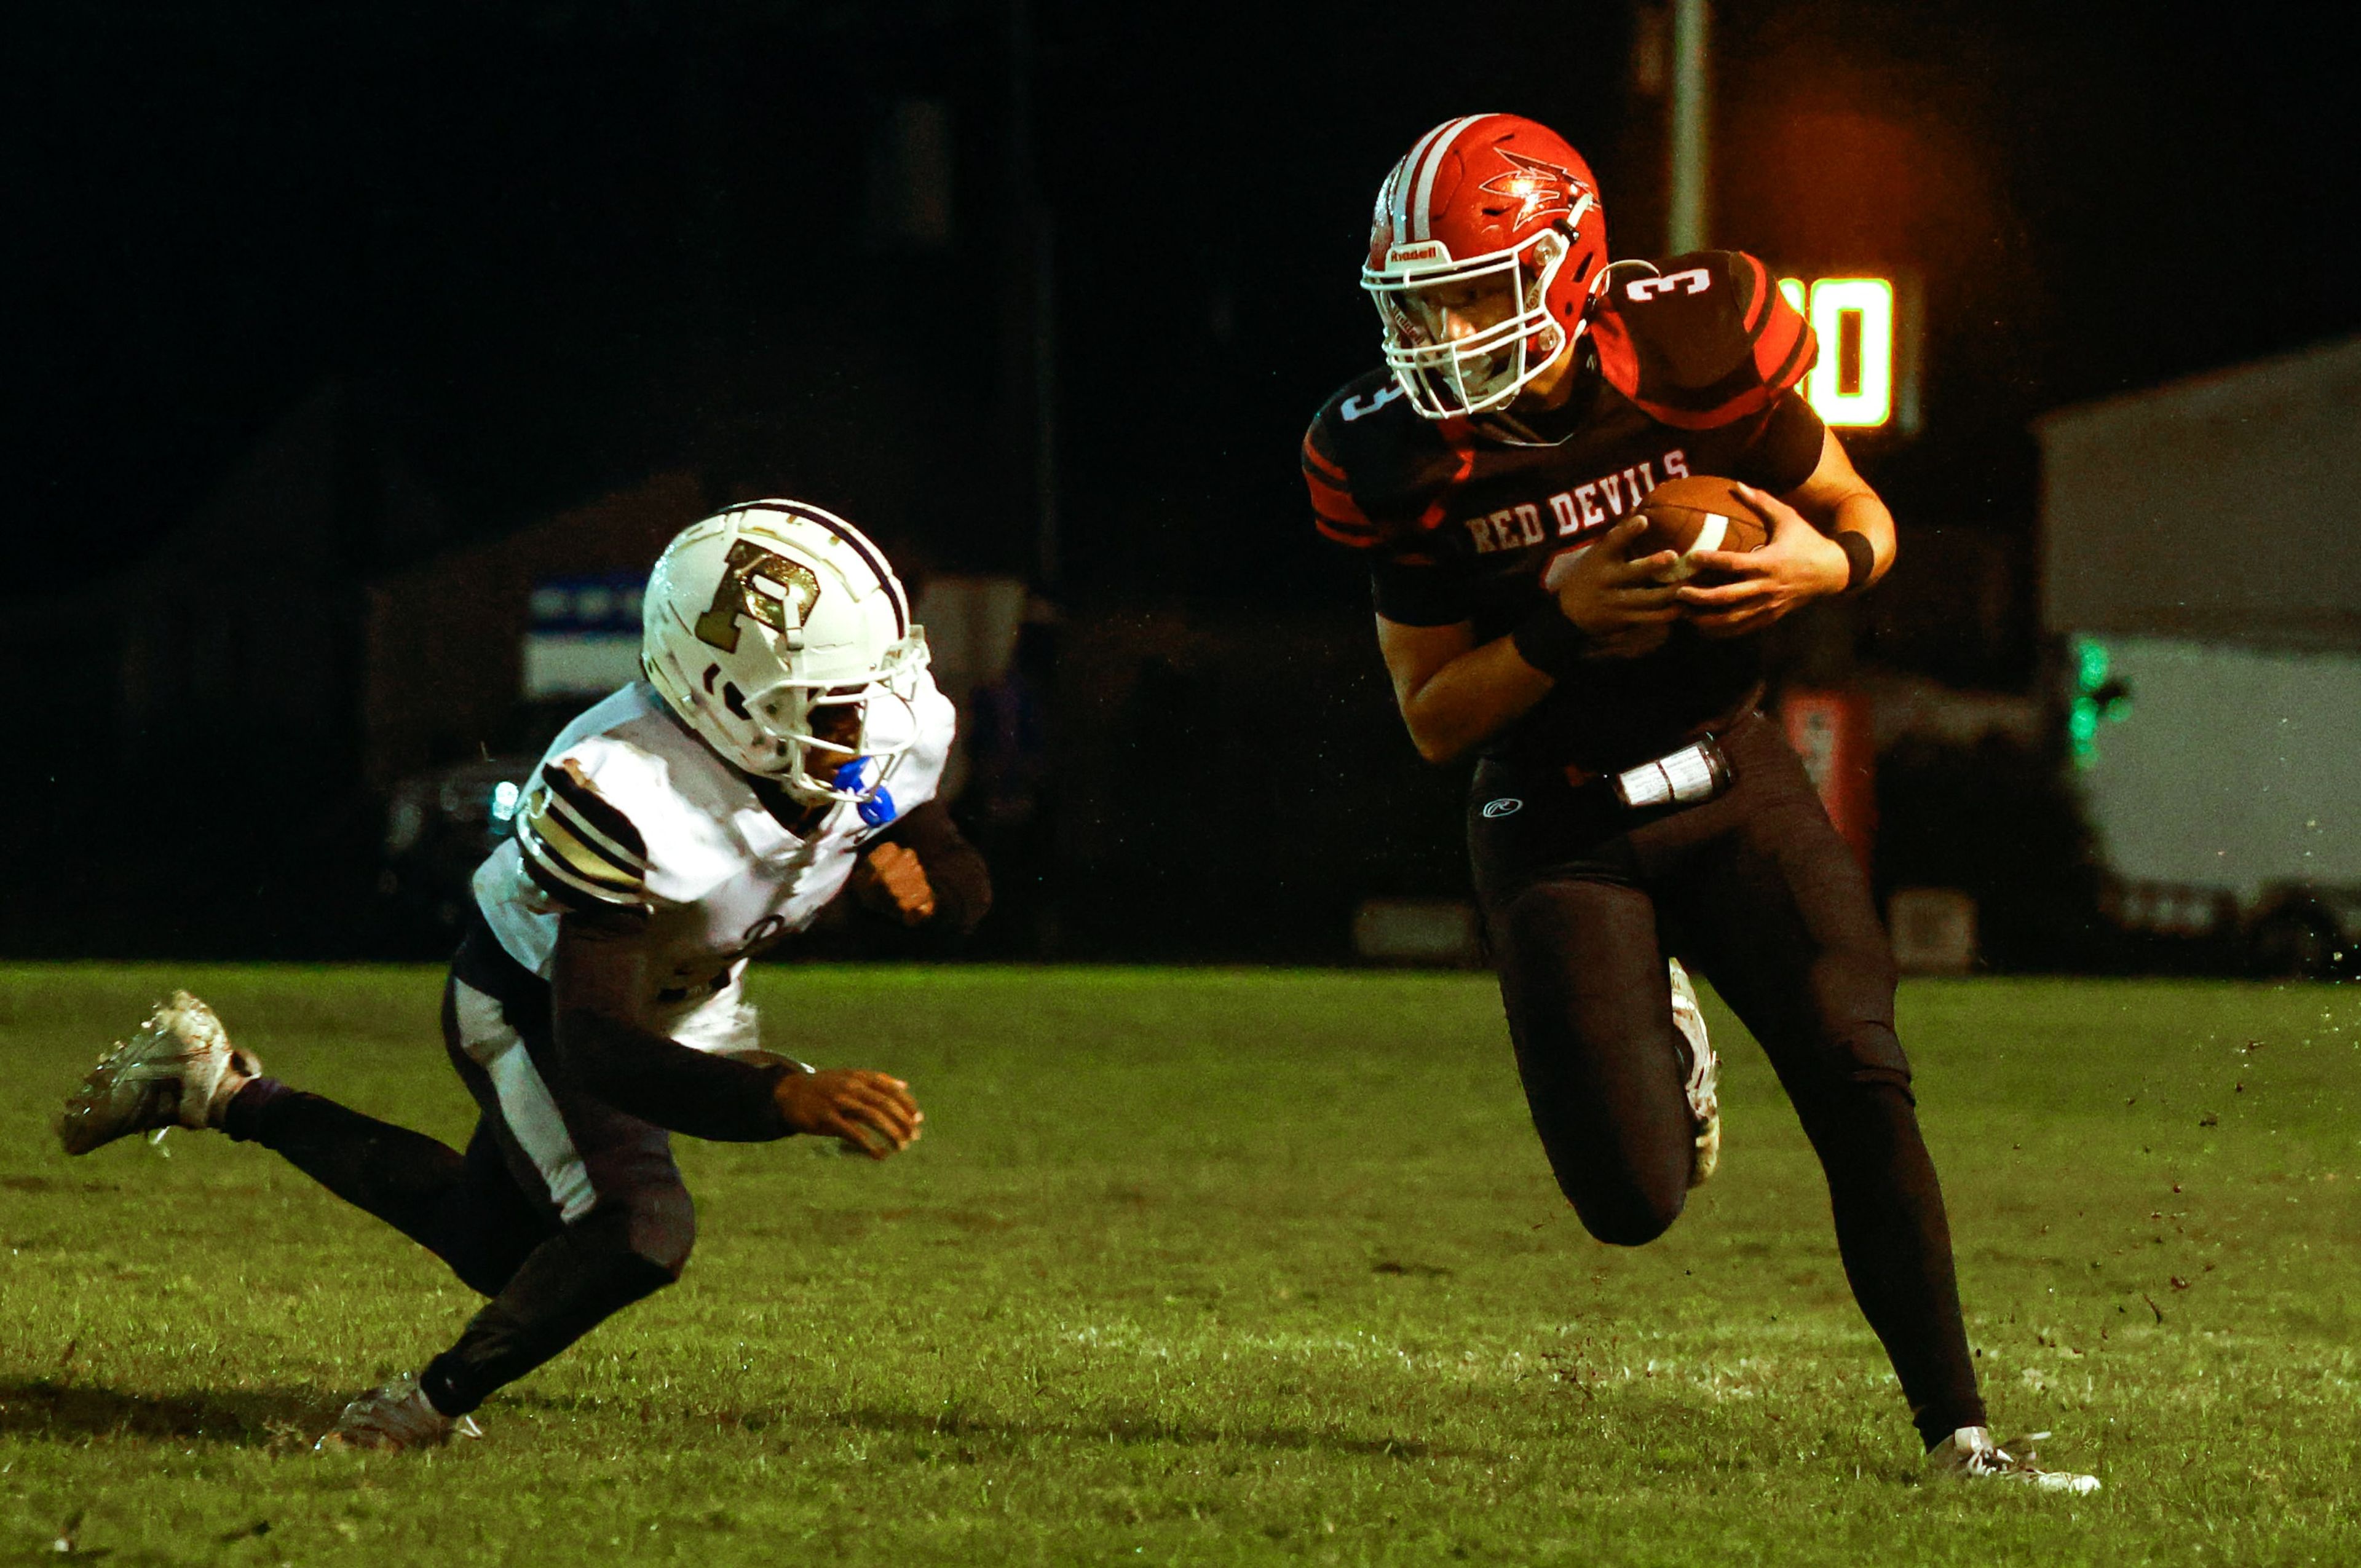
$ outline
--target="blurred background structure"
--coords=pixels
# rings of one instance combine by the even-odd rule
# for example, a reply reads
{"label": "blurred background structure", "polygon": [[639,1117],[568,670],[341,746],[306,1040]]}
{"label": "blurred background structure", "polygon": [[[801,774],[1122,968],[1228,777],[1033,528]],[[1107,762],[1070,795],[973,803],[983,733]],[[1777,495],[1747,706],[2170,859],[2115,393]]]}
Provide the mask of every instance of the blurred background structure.
{"label": "blurred background structure", "polygon": [[[1619,256],[1663,248],[1677,37],[1673,5],[1079,5],[1068,0],[530,0],[321,8],[249,0],[162,8],[99,1],[16,19],[4,64],[14,198],[1,661],[16,711],[0,773],[10,866],[0,950],[43,955],[430,956],[446,941],[456,890],[542,740],[629,662],[634,576],[678,526],[728,500],[793,493],[854,517],[906,564],[969,728],[959,810],[996,861],[1002,901],[978,951],[1017,958],[1348,960],[1356,951],[1465,957],[1456,772],[1419,765],[1391,713],[1357,567],[1312,534],[1295,473],[1295,441],[1327,392],[1374,362],[1374,318],[1355,283],[1376,183],[1428,124],[1494,106],[1547,120],[1592,156]],[[1888,281],[1898,403],[1854,448],[1902,521],[1901,563],[1877,594],[1783,626],[1774,649],[1798,739],[1848,796],[1905,944],[1931,968],[2334,967],[2349,963],[2361,831],[2351,780],[2361,576],[2354,555],[2361,308],[2342,240],[2356,205],[2332,14],[2296,6],[2219,17],[2148,7],[1725,0],[1711,8],[1705,239],[1761,253],[1793,279]],[[2200,842],[2222,813],[2161,806],[2267,794],[2275,811],[2236,844]],[[1875,323],[1836,313],[1839,353],[1870,358]],[[1830,394],[1866,395],[1849,358]]]}

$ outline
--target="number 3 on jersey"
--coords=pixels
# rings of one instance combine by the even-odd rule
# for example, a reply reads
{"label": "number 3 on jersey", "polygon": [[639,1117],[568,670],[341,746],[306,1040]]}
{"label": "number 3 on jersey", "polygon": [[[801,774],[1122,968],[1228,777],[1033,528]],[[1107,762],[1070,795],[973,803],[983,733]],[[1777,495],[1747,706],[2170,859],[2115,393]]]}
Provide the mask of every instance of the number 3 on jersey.
{"label": "number 3 on jersey", "polygon": [[1699,268],[1663,276],[1636,280],[1627,287],[1627,298],[1637,302],[1676,291],[1692,294],[1702,293],[1710,286],[1711,279],[1708,269]]}

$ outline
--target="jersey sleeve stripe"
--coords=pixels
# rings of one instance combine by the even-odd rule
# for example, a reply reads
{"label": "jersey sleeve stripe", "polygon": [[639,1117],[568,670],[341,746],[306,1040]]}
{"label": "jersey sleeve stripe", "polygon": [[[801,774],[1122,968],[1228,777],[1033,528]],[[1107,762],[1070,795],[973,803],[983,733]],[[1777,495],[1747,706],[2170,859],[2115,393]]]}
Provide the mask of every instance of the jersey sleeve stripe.
{"label": "jersey sleeve stripe", "polygon": [[569,884],[614,901],[636,904],[645,885],[642,874],[621,870],[574,837],[564,826],[545,814],[520,824],[519,843],[527,855]]}
{"label": "jersey sleeve stripe", "polygon": [[562,865],[588,882],[628,891],[643,885],[644,872],[641,870],[620,866],[594,846],[582,841],[555,811],[548,811],[525,824],[524,843],[552,863]]}
{"label": "jersey sleeve stripe", "polygon": [[584,882],[537,853],[529,839],[520,834],[522,866],[534,883],[563,906],[579,910],[644,909],[644,902]]}
{"label": "jersey sleeve stripe", "polygon": [[1349,490],[1349,482],[1342,466],[1319,449],[1320,428],[1315,424],[1301,443],[1301,470],[1309,493],[1316,527],[1326,537],[1347,545],[1367,546],[1377,543],[1380,533]]}
{"label": "jersey sleeve stripe", "polygon": [[1755,347],[1756,365],[1764,384],[1774,394],[1789,389],[1803,379],[1817,354],[1816,335],[1808,323],[1783,301],[1774,309],[1764,334]]}
{"label": "jersey sleeve stripe", "polygon": [[612,907],[641,907],[643,902],[639,886],[611,884],[583,876],[577,868],[549,850],[546,845],[521,837],[523,863],[534,881],[564,901],[581,907],[587,904]]}
{"label": "jersey sleeve stripe", "polygon": [[1635,397],[1632,400],[1655,421],[1676,429],[1697,431],[1718,429],[1747,416],[1764,412],[1777,398],[1775,390],[1756,387],[1706,409],[1683,409],[1673,405],[1652,402]]}
{"label": "jersey sleeve stripe", "polygon": [[1344,525],[1367,529],[1371,526],[1370,521],[1349,492],[1322,479],[1318,476],[1306,473],[1307,486],[1315,511],[1321,516]]}
{"label": "jersey sleeve stripe", "polygon": [[578,837],[599,847],[620,865],[643,871],[646,863],[644,839],[627,816],[595,791],[569,764],[544,765],[541,777],[548,791],[548,799],[564,808],[566,818]]}
{"label": "jersey sleeve stripe", "polygon": [[608,906],[637,907],[644,902],[645,861],[586,837],[579,815],[570,796],[559,795],[548,781],[560,774],[556,769],[544,769],[544,782],[532,792],[517,819],[516,835],[525,867],[538,883],[563,901],[580,906],[584,899]]}
{"label": "jersey sleeve stripe", "polygon": [[1350,482],[1342,466],[1319,449],[1316,426],[1312,432],[1307,433],[1301,446],[1302,464],[1307,474],[1317,472],[1334,485],[1344,486]]}
{"label": "jersey sleeve stripe", "polygon": [[1751,253],[1738,252],[1735,258],[1745,266],[1751,294],[1743,329],[1750,345],[1754,371],[1773,398],[1801,380],[1816,351],[1815,336],[1808,323],[1776,290],[1763,263]]}
{"label": "jersey sleeve stripe", "polygon": [[618,844],[587,822],[576,807],[565,798],[553,793],[541,798],[533,825],[545,832],[563,832],[587,854],[596,858],[615,872],[631,880],[642,879],[648,866],[644,858]]}
{"label": "jersey sleeve stripe", "polygon": [[1764,312],[1770,297],[1776,294],[1776,291],[1771,287],[1765,268],[1760,260],[1750,253],[1739,252],[1739,256],[1749,269],[1750,294],[1747,311],[1742,324],[1742,331],[1752,338],[1763,324]]}

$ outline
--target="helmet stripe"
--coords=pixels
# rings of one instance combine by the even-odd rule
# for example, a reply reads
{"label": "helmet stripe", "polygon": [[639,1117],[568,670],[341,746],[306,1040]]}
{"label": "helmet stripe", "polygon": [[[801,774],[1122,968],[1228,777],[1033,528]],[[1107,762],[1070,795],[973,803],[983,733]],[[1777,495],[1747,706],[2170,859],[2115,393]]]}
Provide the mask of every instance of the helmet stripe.
{"label": "helmet stripe", "polygon": [[849,544],[885,587],[895,616],[897,637],[908,634],[908,613],[898,581],[863,537],[849,524],[815,507],[787,502],[775,504],[779,509],[825,529]]}
{"label": "helmet stripe", "polygon": [[1411,209],[1414,240],[1432,239],[1429,206],[1433,183],[1444,158],[1461,132],[1489,115],[1473,115],[1447,123],[1430,135],[1431,145],[1425,148],[1423,161],[1417,174],[1415,195]]}
{"label": "helmet stripe", "polygon": [[1406,157],[1393,165],[1381,187],[1378,199],[1378,207],[1384,214],[1391,234],[1399,236],[1401,232],[1403,208],[1400,197],[1408,161]]}
{"label": "helmet stripe", "polygon": [[1416,181],[1416,172],[1426,152],[1437,140],[1465,121],[1448,121],[1431,127],[1395,167],[1388,186],[1391,201],[1394,233],[1397,240],[1413,237],[1410,232],[1412,218],[1411,198]]}
{"label": "helmet stripe", "polygon": [[1449,126],[1448,122],[1430,129],[1395,166],[1389,178],[1386,192],[1390,203],[1393,236],[1397,242],[1409,237],[1410,219],[1409,197],[1414,180],[1414,171],[1426,148]]}

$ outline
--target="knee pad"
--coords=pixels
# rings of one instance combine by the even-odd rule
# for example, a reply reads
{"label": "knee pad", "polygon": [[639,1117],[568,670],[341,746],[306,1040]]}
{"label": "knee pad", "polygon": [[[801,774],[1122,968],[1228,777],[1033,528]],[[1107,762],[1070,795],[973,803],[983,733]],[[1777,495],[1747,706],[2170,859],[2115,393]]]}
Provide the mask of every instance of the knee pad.
{"label": "knee pad", "polygon": [[1910,1150],[1925,1150],[1906,1072],[1864,1067],[1818,1095],[1809,1104],[1798,1098],[1795,1109],[1823,1164],[1833,1179],[1838,1171],[1883,1167]]}
{"label": "knee pad", "polygon": [[1850,1068],[1847,1076],[1851,1083],[1864,1090],[1891,1090],[1898,1092],[1905,1103],[1915,1106],[1911,1069],[1894,1030],[1881,1024],[1866,1023],[1838,1029],[1835,1042]]}

